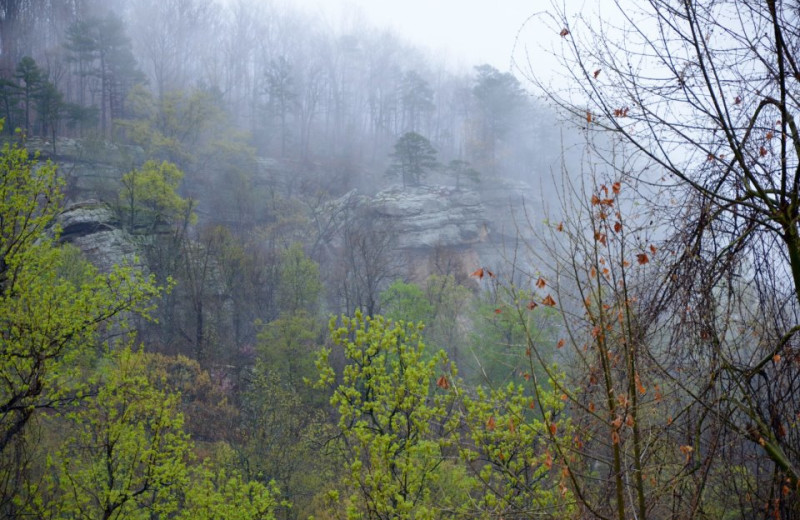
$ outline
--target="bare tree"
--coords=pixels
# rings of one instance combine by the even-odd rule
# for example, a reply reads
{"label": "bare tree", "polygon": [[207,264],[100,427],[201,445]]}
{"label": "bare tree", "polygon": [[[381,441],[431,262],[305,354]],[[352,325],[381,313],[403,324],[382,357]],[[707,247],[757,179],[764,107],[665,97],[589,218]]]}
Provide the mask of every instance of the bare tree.
{"label": "bare tree", "polygon": [[[639,201],[657,209],[669,235],[659,246],[663,260],[658,277],[651,282],[648,317],[663,326],[660,345],[647,351],[647,360],[675,390],[674,412],[684,410],[687,460],[696,471],[713,472],[720,469],[702,465],[703,458],[724,446],[725,465],[739,477],[718,480],[715,493],[737,493],[742,515],[761,510],[786,518],[799,516],[796,494],[800,472],[800,445],[791,425],[799,415],[800,372],[797,362],[800,285],[800,134],[795,116],[800,109],[800,71],[797,64],[800,21],[795,3],[786,2],[655,0],[638,3],[617,0],[618,10],[606,20],[571,14],[557,6],[541,19],[558,41],[568,87],[558,90],[547,86],[528,69],[530,79],[585,129],[594,145],[595,161],[605,161],[620,181],[639,189]],[[624,164],[612,163],[611,146],[622,146],[628,155]],[[638,517],[650,512],[638,502]]]}
{"label": "bare tree", "polygon": [[341,236],[337,253],[338,262],[331,274],[333,278],[328,285],[334,288],[335,307],[343,313],[351,315],[357,310],[370,316],[380,313],[380,292],[397,276],[399,269],[392,251],[394,235],[389,227],[376,221],[365,208],[357,208],[349,212],[342,227]]}

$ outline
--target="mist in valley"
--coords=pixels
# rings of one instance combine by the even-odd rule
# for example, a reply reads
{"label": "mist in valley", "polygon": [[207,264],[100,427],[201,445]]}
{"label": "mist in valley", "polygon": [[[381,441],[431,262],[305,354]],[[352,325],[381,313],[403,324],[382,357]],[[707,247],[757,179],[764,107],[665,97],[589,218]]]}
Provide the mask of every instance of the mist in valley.
{"label": "mist in valley", "polygon": [[0,0],[0,434],[0,515],[4,518],[296,519],[497,518],[798,518],[797,349],[800,255],[797,108],[797,12],[784,3],[603,0],[596,5],[459,2],[355,2],[228,0]]}

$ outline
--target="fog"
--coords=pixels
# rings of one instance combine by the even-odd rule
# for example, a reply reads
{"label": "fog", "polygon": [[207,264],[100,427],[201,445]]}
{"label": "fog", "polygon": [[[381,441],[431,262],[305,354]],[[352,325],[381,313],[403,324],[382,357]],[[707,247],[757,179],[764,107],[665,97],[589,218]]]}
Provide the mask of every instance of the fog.
{"label": "fog", "polygon": [[800,205],[797,8],[790,2],[679,0],[520,1],[426,0],[0,0],[0,466],[0,518],[129,518],[218,520],[551,518],[800,518],[800,437],[797,426],[800,385]]}
{"label": "fog", "polygon": [[365,24],[393,30],[404,39],[415,45],[427,50],[444,62],[463,69],[482,63],[487,63],[504,72],[510,70],[511,59],[520,30],[537,7],[534,3],[516,0],[506,1],[499,5],[495,2],[480,0],[439,0],[435,1],[413,0],[398,2],[387,0],[295,0],[285,5],[293,5],[312,13],[317,13],[335,25],[345,17],[362,17]]}

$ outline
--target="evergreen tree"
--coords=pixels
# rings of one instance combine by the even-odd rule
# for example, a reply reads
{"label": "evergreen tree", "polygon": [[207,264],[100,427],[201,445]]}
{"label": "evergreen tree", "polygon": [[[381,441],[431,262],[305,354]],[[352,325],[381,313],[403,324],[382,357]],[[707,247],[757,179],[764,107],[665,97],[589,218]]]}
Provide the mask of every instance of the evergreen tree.
{"label": "evergreen tree", "polygon": [[394,147],[394,153],[390,155],[392,161],[387,171],[388,176],[399,176],[402,180],[404,187],[419,185],[422,179],[428,172],[438,167],[438,163],[436,159],[437,151],[431,144],[429,140],[416,132],[408,132],[399,138]]}
{"label": "evergreen tree", "polygon": [[35,98],[45,86],[45,80],[43,72],[38,66],[33,58],[27,56],[22,58],[16,67],[15,76],[18,82],[17,87],[20,92],[21,101],[24,107],[24,117],[23,121],[26,134],[30,135],[31,125],[31,111]]}
{"label": "evergreen tree", "polygon": [[[77,22],[68,29],[65,46],[70,61],[77,64],[80,81],[78,92],[80,105],[85,105],[85,95],[87,91],[92,95],[91,103],[99,105],[101,131],[105,133],[109,131],[113,120],[124,116],[124,101],[128,93],[134,85],[145,80],[144,75],[139,71],[130,40],[125,33],[125,26],[120,18],[113,16],[102,18],[92,18]],[[100,96],[98,100],[94,99],[94,89],[90,88],[92,83],[97,83]]]}

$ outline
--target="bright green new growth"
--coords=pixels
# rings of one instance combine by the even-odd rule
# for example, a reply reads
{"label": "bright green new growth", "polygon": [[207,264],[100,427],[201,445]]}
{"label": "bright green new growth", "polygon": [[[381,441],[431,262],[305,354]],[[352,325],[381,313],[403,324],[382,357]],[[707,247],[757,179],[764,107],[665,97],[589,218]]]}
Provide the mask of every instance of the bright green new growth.
{"label": "bright green new growth", "polygon": [[178,396],[156,389],[142,369],[146,365],[145,354],[127,348],[109,357],[110,365],[101,371],[96,395],[78,410],[67,415],[72,432],[57,455],[59,474],[58,480],[62,510],[72,517],[148,519],[153,515],[171,514],[178,509],[178,491],[188,484],[186,461],[189,457],[191,446],[188,436],[183,429],[183,416],[178,410]]}
{"label": "bright green new growth", "polygon": [[555,512],[559,515],[567,515],[567,510],[561,508],[569,497],[566,486],[561,482],[554,463],[558,455],[551,448],[553,439],[568,445],[569,429],[566,422],[558,420],[558,415],[564,408],[563,403],[541,387],[536,394],[543,400],[542,409],[548,410],[543,418],[539,413],[535,397],[526,394],[524,386],[510,383],[506,387],[488,391],[481,387],[477,388],[474,398],[464,398],[465,422],[470,442],[461,450],[462,457],[473,469],[483,490],[476,505],[482,512],[493,518],[507,517],[512,518],[547,517]]}
{"label": "bright green new growth", "polygon": [[177,191],[184,174],[176,165],[165,161],[160,163],[151,160],[146,162],[140,169],[135,169],[122,176],[122,189],[119,195],[120,208],[126,225],[131,232],[140,231],[147,233],[154,232],[161,226],[182,222],[193,222],[196,218],[192,211],[193,204],[191,200],[180,197]]}
{"label": "bright green new growth", "polygon": [[65,265],[74,260],[74,253],[58,247],[46,233],[56,214],[61,197],[59,190],[61,183],[52,164],[38,165],[25,150],[5,144],[0,155],[0,454],[5,454],[12,441],[19,436],[37,409],[55,407],[80,392],[79,378],[74,376],[81,367],[80,358],[95,352],[97,327],[113,318],[130,311],[148,314],[151,299],[160,292],[152,281],[131,268],[117,268],[107,275],[99,274],[89,264]]}
{"label": "bright green new growth", "polygon": [[[356,313],[354,318],[342,317],[340,327],[334,319],[330,324],[332,342],[342,349],[347,363],[341,375],[341,382],[335,389],[331,402],[339,411],[339,427],[343,434],[343,448],[349,468],[345,484],[355,490],[350,498],[347,514],[349,519],[370,518],[441,518],[445,512],[437,510],[437,504],[450,502],[437,494],[437,485],[458,420],[451,412],[455,393],[436,390],[436,374],[451,372],[450,364],[442,351],[428,357],[420,337],[420,327],[402,322],[395,323],[378,316],[372,318]],[[321,373],[317,385],[330,386],[338,379],[328,360],[330,349],[322,350],[317,362]]]}

